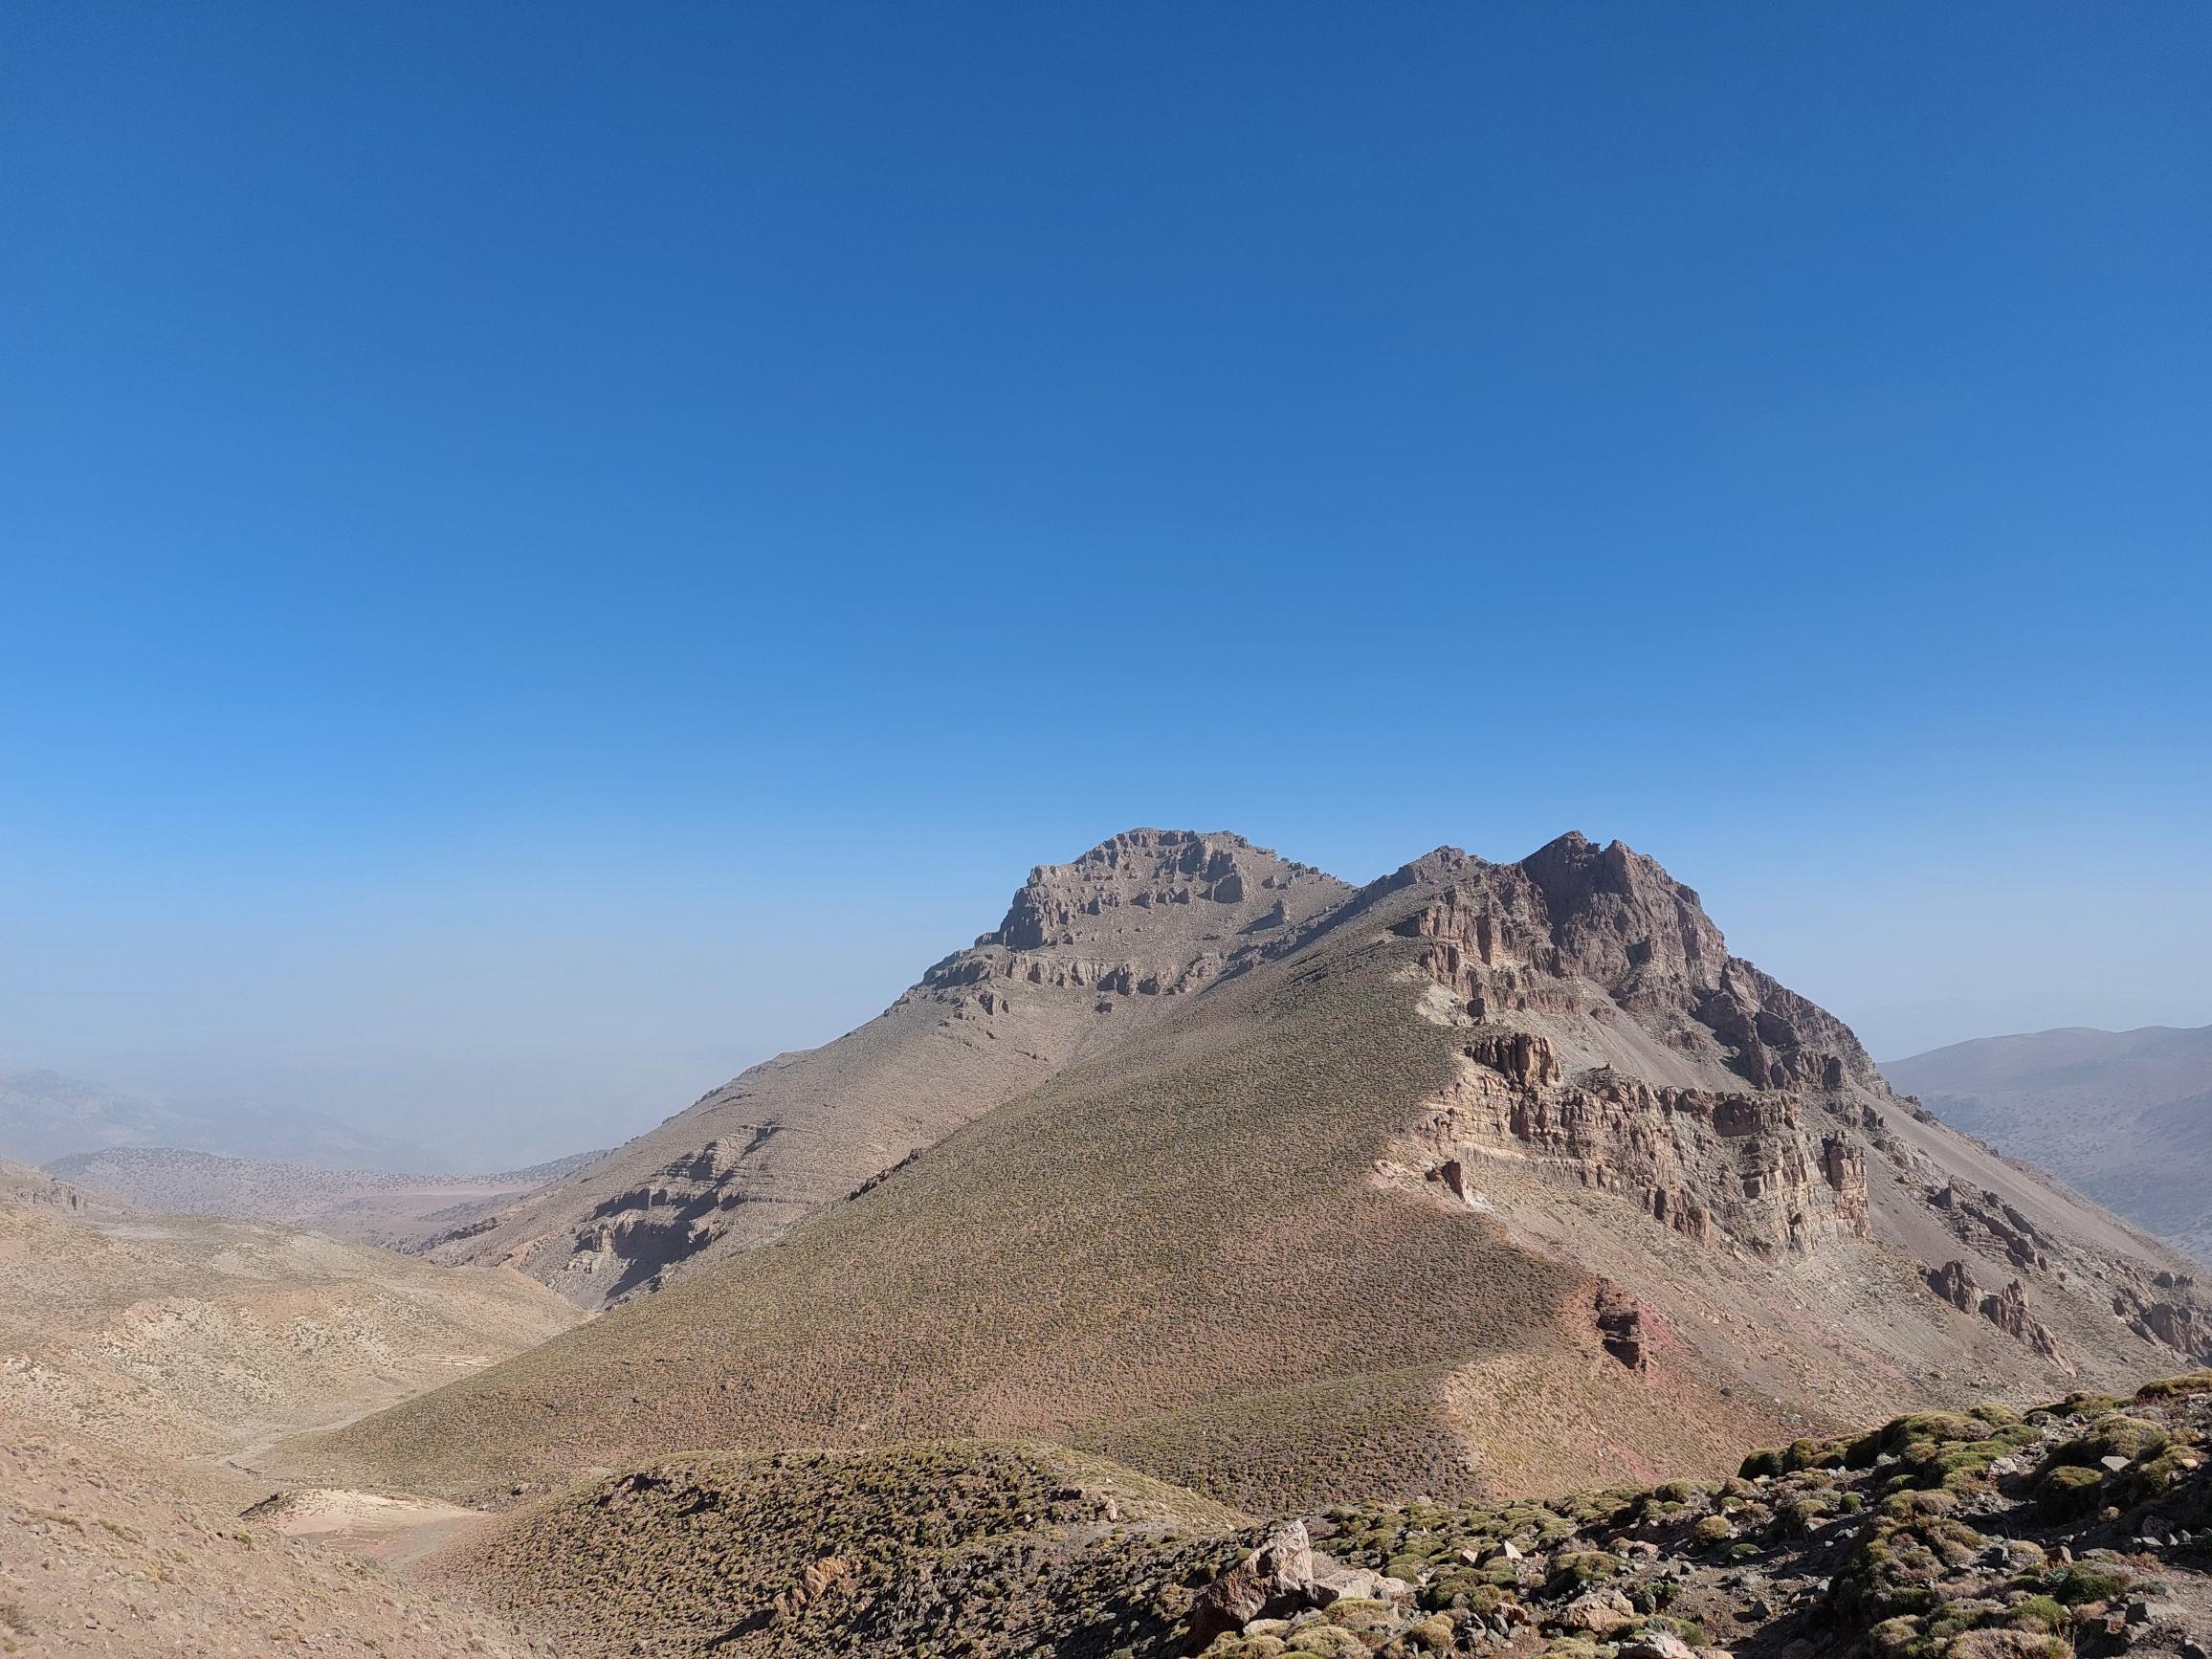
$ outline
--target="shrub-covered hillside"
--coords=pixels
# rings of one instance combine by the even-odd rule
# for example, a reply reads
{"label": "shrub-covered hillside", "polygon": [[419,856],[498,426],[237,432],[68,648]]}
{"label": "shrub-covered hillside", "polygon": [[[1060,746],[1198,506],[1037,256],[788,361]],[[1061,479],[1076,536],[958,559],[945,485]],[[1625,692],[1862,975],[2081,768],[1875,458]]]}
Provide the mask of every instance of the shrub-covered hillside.
{"label": "shrub-covered hillside", "polygon": [[1046,1448],[974,1443],[668,1460],[575,1490],[509,1518],[446,1569],[475,1581],[510,1615],[547,1622],[577,1655],[1053,1655],[1130,1659],[1356,1659],[1433,1653],[1556,1659],[1715,1659],[1720,1652],[1788,1659],[2063,1659],[2139,1650],[2200,1659],[2212,1624],[2212,1372],[2150,1384],[2133,1399],[2078,1395],[2038,1409],[1912,1414],[1862,1434],[1805,1440],[1752,1455],[1734,1479],[1611,1490],[1546,1503],[1341,1507],[1257,1525],[1219,1505],[1102,1461]]}

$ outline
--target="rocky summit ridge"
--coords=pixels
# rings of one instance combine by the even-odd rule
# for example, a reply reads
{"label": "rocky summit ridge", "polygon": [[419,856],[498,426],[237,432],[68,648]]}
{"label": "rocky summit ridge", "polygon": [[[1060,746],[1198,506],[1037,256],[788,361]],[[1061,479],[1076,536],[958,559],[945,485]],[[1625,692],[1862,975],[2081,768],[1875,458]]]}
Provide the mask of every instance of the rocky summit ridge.
{"label": "rocky summit ridge", "polygon": [[1510,864],[1443,848],[1359,890],[1228,835],[1140,830],[1030,875],[996,929],[935,965],[881,1017],[832,1045],[759,1067],[605,1162],[512,1207],[471,1240],[582,1299],[660,1287],[532,1353],[354,1427],[305,1452],[312,1467],[482,1499],[498,1486],[694,1448],[865,1447],[954,1435],[1059,1442],[1251,1510],[1418,1493],[1495,1496],[1708,1470],[1755,1434],[1791,1438],[1908,1405],[2116,1384],[2207,1358],[2207,1314],[2186,1262],[2090,1203],[1953,1133],[1888,1086],[1846,1025],[1730,950],[1694,892],[1632,849],[1568,834]]}

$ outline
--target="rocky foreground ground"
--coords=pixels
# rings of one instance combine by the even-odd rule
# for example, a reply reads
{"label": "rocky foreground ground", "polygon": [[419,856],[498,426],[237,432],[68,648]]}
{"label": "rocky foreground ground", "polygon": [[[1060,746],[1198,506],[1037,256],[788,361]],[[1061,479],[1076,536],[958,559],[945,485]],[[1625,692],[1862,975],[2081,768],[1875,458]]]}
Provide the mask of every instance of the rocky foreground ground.
{"label": "rocky foreground ground", "polygon": [[1427,1503],[1341,1508],[1257,1526],[1213,1503],[1104,1462],[1040,1448],[968,1445],[666,1460],[522,1511],[445,1566],[576,1654],[1051,1654],[1119,1659],[1203,1653],[1212,1659],[1471,1653],[1570,1659],[1798,1659],[1855,1653],[1882,1659],[2096,1659],[2132,1650],[2202,1659],[2212,1626],[2212,1372],[2154,1382],[2132,1400],[2082,1394],[2026,1413],[1999,1405],[1902,1417],[1868,1433],[1756,1452],[1736,1477],[1484,1508]]}

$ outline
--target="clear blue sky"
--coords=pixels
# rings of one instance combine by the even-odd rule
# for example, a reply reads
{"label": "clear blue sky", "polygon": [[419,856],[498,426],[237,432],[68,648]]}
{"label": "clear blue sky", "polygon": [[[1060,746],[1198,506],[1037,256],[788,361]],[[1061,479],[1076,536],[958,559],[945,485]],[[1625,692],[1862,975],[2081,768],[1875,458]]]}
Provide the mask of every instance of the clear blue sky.
{"label": "clear blue sky", "polygon": [[1700,890],[1736,947],[1857,1023],[1879,1054],[2024,1026],[2212,1022],[2212,10],[2201,5],[612,5],[138,6],[16,0],[0,34],[0,1061],[335,1106],[464,1155],[560,1150],[678,1107],[740,1057],[818,1041],[879,1008],[931,959],[992,924],[1025,869],[1138,822],[1233,828],[1357,880],[1446,841],[1509,858],[1571,827],[1649,850]]}

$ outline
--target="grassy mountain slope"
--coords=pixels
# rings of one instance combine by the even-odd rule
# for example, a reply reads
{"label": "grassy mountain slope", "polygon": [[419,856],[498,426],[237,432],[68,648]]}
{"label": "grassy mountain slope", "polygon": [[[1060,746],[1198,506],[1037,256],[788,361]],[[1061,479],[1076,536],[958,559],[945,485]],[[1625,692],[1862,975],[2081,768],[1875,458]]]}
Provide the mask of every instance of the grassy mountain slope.
{"label": "grassy mountain slope", "polygon": [[488,1589],[502,1607],[547,1629],[574,1655],[725,1651],[808,1656],[845,1648],[904,1653],[963,1650],[983,1637],[1030,1650],[1103,1655],[1159,1627],[1148,1603],[1153,1584],[1218,1571],[1249,1517],[1183,1490],[1058,1447],[941,1442],[865,1453],[811,1452],[668,1459],[575,1491],[464,1545],[440,1562],[441,1577]]}
{"label": "grassy mountain slope", "polygon": [[1707,1468],[1740,1441],[1993,1386],[2027,1390],[2162,1368],[2211,1340],[2155,1242],[1900,1106],[1845,1027],[1728,953],[1692,894],[1639,854],[1569,837],[1513,866],[1438,852],[1277,938],[1129,1035],[967,1125],[858,1196],[560,1339],[304,1449],[304,1468],[463,1494],[692,1447],[863,1446],[950,1435],[1069,1442],[1256,1511],[1383,1493],[1537,1492]]}
{"label": "grassy mountain slope", "polygon": [[996,930],[937,963],[882,1015],[823,1048],[770,1059],[597,1163],[494,1213],[462,1224],[431,1247],[436,1260],[516,1266],[587,1308],[621,1299],[742,1250],[853,1190],[974,1117],[1143,1031],[1230,968],[1349,893],[1342,883],[1231,835],[1139,830],[1113,838],[1073,865],[1037,868]]}
{"label": "grassy mountain slope", "polygon": [[2154,1027],[2120,1032],[2076,1028],[1966,1042],[1887,1064],[1883,1069],[1899,1089],[1917,1095],[1945,1121],[2046,1170],[2207,1263],[2212,1263],[2212,1191],[2201,1173],[2212,1166],[2212,1027],[2182,1029]]}

